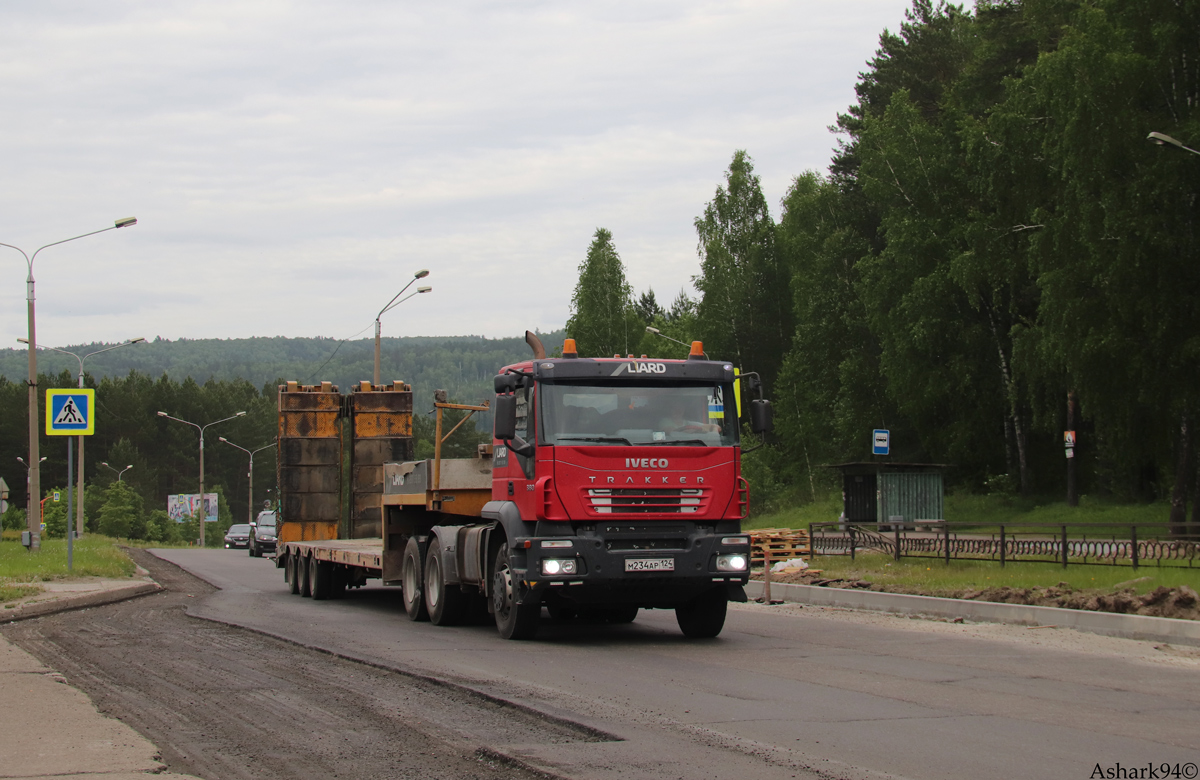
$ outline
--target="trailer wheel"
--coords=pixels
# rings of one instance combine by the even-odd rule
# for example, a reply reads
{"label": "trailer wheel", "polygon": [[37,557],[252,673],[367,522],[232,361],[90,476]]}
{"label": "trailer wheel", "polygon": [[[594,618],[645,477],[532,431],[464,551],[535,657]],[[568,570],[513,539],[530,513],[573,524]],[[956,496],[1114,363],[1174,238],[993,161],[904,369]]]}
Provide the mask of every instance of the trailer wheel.
{"label": "trailer wheel", "polygon": [[717,587],[706,591],[685,604],[676,607],[677,622],[683,634],[690,638],[711,638],[717,636],[722,631],[727,611],[727,593],[725,587]]}
{"label": "trailer wheel", "polygon": [[536,635],[541,611],[541,603],[532,600],[518,605],[516,601],[518,584],[513,576],[509,561],[508,547],[506,542],[500,546],[494,558],[492,589],[492,602],[496,626],[501,636],[507,639],[531,639]]}
{"label": "trailer wheel", "polygon": [[440,541],[435,537],[429,545],[425,561],[424,592],[424,600],[430,621],[439,626],[457,625],[462,622],[467,600],[458,585],[448,585],[445,581],[445,573],[442,565]]}
{"label": "trailer wheel", "polygon": [[410,537],[405,548],[402,564],[402,595],[406,611],[410,619],[414,621],[423,621],[429,619],[423,593],[422,559],[419,545],[415,537]]}
{"label": "trailer wheel", "polygon": [[311,581],[309,571],[312,564],[312,560],[309,556],[299,555],[297,558],[297,567],[296,571],[299,582],[300,590],[301,597],[312,597]]}
{"label": "trailer wheel", "polygon": [[321,561],[313,557],[308,560],[309,582],[309,588],[312,598],[316,600],[324,600],[330,598],[333,563],[325,561]]}
{"label": "trailer wheel", "polygon": [[301,591],[298,556],[294,554],[288,554],[286,558],[284,569],[285,569],[285,578],[289,584],[291,594],[298,595]]}
{"label": "trailer wheel", "polygon": [[345,597],[347,583],[345,573],[342,567],[336,567],[331,564],[330,590],[329,595],[329,599],[340,599]]}

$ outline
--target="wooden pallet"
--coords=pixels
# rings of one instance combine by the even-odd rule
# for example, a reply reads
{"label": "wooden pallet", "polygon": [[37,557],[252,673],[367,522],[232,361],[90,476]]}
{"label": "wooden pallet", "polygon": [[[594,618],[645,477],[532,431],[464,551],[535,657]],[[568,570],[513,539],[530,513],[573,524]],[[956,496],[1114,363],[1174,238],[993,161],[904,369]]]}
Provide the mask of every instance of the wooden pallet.
{"label": "wooden pallet", "polygon": [[811,558],[811,544],[807,530],[783,528],[758,529],[747,532],[751,539],[751,567],[761,567],[768,552],[773,563],[794,558]]}

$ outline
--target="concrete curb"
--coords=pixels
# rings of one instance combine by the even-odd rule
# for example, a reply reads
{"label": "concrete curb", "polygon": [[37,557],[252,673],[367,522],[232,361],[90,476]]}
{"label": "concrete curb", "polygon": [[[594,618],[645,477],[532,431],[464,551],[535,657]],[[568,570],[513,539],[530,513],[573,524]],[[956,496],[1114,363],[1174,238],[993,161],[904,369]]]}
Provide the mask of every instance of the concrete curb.
{"label": "concrete curb", "polygon": [[66,595],[56,598],[26,603],[11,609],[0,610],[0,624],[4,624],[61,612],[105,605],[161,591],[162,587],[156,583],[143,581],[115,588],[74,595]]}
{"label": "concrete curb", "polygon": [[[1009,604],[792,584],[771,583],[771,599],[801,604],[881,611],[895,614],[914,615],[1022,625],[1054,626],[1109,636],[1186,645],[1200,646],[1200,621],[1077,610],[1054,607]],[[763,589],[762,581],[751,581],[744,588],[750,599],[761,598]]]}

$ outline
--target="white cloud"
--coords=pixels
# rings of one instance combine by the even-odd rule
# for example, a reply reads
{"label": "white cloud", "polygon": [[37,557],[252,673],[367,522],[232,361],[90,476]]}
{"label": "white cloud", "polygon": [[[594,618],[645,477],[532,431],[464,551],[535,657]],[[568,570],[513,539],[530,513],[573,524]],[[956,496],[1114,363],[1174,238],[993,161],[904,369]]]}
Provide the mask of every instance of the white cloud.
{"label": "white cloud", "polygon": [[[29,249],[137,214],[140,225],[48,249],[37,259],[39,343],[57,345],[128,337],[347,336],[365,326],[417,267],[430,267],[434,291],[389,314],[386,327],[398,335],[517,334],[527,327],[558,328],[566,318],[576,269],[597,226],[611,229],[634,285],[669,301],[697,270],[693,221],[713,194],[735,148],[749,150],[774,210],[794,175],[827,165],[833,141],[826,128],[853,99],[853,85],[885,27],[896,28],[908,3],[892,0],[829,3],[801,2],[464,3],[437,5],[385,2],[42,3],[8,7],[0,31],[0,144],[6,162],[0,196],[0,241]],[[0,325],[10,339],[25,334],[25,264],[17,253],[0,247]]]}

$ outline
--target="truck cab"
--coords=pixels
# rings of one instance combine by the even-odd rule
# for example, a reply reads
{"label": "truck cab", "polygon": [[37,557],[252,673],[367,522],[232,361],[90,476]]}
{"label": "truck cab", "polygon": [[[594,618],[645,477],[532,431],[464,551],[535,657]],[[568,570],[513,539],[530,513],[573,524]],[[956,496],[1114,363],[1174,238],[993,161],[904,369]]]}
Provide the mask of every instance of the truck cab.
{"label": "truck cab", "polygon": [[[636,615],[639,608],[675,608],[684,634],[714,637],[722,628],[728,599],[745,600],[742,587],[749,577],[749,539],[739,528],[748,511],[749,489],[741,474],[738,376],[731,363],[705,360],[698,343],[688,361],[632,358],[579,359],[569,339],[562,358],[541,358],[505,367],[496,379],[495,430],[492,500],[482,512],[501,521],[509,546],[513,599],[546,605],[554,616],[597,610],[619,620]],[[757,419],[769,419],[769,408],[759,399]]]}

